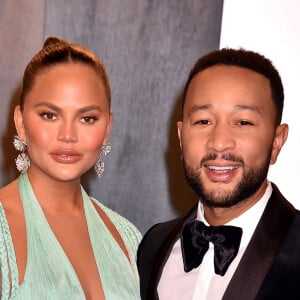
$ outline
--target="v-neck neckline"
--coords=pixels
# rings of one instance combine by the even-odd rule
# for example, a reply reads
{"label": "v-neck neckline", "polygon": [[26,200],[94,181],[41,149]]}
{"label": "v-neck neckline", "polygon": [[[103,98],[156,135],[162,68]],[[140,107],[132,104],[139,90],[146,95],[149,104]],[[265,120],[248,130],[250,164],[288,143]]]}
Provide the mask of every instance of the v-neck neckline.
{"label": "v-neck neckline", "polygon": [[[27,281],[31,285],[35,283],[37,271],[43,273],[41,280],[47,280],[50,289],[53,287],[58,296],[61,293],[75,295],[81,299],[85,299],[84,289],[74,268],[69,258],[56,237],[35,195],[26,173],[19,176],[19,189],[22,200],[26,224],[27,244],[27,252],[26,267],[23,281],[20,285],[20,289],[28,289],[27,285],[22,284]],[[105,299],[119,299],[115,297],[139,299],[139,293],[138,282],[136,276],[132,269],[132,261],[129,261],[126,255],[110,232],[105,223],[99,215],[93,203],[94,201],[99,206],[112,222],[118,231],[123,233],[129,239],[131,225],[116,213],[107,208],[93,198],[89,197],[81,186],[81,189],[88,232],[92,248],[93,255],[101,282],[103,292]],[[129,234],[125,233],[127,227],[123,228],[123,226],[129,226]],[[53,266],[53,262],[58,264]]]}
{"label": "v-neck neckline", "polygon": [[[51,240],[51,243],[54,243],[59,254],[63,258],[65,266],[69,269],[65,271],[71,278],[75,286],[80,286],[81,295],[85,300],[85,295],[83,287],[75,270],[69,258],[66,253],[61,244],[54,233],[38,200],[35,195],[27,174],[25,173],[20,175],[23,177],[19,184],[23,185],[20,191],[24,212],[25,215],[25,206],[34,206],[37,211],[35,215],[37,219],[33,222],[42,222]],[[93,247],[93,244],[91,240],[90,227],[87,220],[86,216],[86,212],[89,199],[87,195],[83,191],[81,186],[81,190],[84,207],[84,210],[89,238],[92,246],[93,255],[98,272],[100,280],[101,280],[101,275],[97,264]],[[19,285],[21,287],[28,277],[28,273],[30,269],[30,265],[33,261],[32,253],[30,248],[31,244],[30,240],[27,237],[27,255],[25,272],[23,282]],[[26,229],[26,233],[28,236],[28,232]],[[27,222],[26,217],[25,220]]]}

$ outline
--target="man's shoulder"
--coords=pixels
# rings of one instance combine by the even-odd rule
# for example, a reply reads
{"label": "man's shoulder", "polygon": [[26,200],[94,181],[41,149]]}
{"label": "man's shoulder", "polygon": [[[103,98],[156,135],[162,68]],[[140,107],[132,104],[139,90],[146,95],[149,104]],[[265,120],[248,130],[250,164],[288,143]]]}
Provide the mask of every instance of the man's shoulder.
{"label": "man's shoulder", "polygon": [[161,250],[162,245],[165,248],[170,248],[179,238],[182,226],[185,220],[191,218],[195,218],[197,209],[197,205],[194,205],[191,209],[186,215],[182,217],[178,217],[164,222],[158,223],[152,226],[146,233],[143,238],[141,243],[140,243],[138,255],[143,256],[146,252],[146,255],[154,255]]}
{"label": "man's shoulder", "polygon": [[267,274],[256,298],[257,299],[300,299],[300,287],[299,283],[300,273],[300,260],[299,256],[300,250],[300,210],[294,210],[295,214],[285,237]]}
{"label": "man's shoulder", "polygon": [[293,221],[291,225],[290,230],[292,230],[296,231],[300,233],[300,212],[297,208],[295,211],[295,215]]}
{"label": "man's shoulder", "polygon": [[137,254],[137,264],[139,271],[141,286],[142,294],[147,294],[151,280],[153,279],[154,274],[160,273],[159,272],[160,267],[163,263],[164,257],[168,251],[176,241],[180,233],[180,229],[183,218],[177,218],[164,222],[158,223],[154,225],[147,231],[142,240],[139,246]]}
{"label": "man's shoulder", "polygon": [[146,233],[144,237],[146,237],[150,235],[159,234],[165,233],[172,229],[182,218],[179,217],[177,218],[166,221],[158,223],[152,226]]}

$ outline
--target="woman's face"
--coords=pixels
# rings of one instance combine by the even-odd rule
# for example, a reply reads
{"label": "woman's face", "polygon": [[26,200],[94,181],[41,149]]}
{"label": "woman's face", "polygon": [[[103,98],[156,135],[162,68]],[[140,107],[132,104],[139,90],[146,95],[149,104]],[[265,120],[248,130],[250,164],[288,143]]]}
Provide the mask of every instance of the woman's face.
{"label": "woman's face", "polygon": [[40,172],[53,178],[64,181],[77,179],[94,165],[99,158],[101,146],[108,141],[112,118],[103,83],[99,76],[92,67],[81,63],[72,63],[53,66],[39,73],[35,79],[34,85],[25,98],[25,103],[23,113],[18,106],[15,111],[15,122],[18,134],[27,144],[28,152],[31,162],[28,172]]}

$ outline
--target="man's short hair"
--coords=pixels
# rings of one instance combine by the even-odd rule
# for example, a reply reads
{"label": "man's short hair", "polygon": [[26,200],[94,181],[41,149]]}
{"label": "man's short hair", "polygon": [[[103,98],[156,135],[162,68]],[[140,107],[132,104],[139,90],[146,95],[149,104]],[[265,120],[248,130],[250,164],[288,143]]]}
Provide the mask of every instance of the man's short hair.
{"label": "man's short hair", "polygon": [[284,99],[284,91],[281,79],[279,73],[270,60],[258,53],[251,51],[240,49],[223,48],[223,49],[213,51],[201,57],[196,63],[192,69],[187,80],[184,90],[183,97],[183,107],[185,102],[187,91],[191,81],[198,73],[210,67],[218,65],[236,66],[249,69],[262,75],[269,79],[271,90],[272,99],[275,106],[276,112],[276,125],[279,125],[281,122],[283,109]]}

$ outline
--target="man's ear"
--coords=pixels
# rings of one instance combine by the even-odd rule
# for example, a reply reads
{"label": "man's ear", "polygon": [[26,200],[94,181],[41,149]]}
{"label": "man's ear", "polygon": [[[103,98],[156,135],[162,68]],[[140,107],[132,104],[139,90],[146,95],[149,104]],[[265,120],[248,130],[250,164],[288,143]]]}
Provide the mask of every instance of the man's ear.
{"label": "man's ear", "polygon": [[270,163],[274,165],[281,150],[281,149],[286,141],[288,136],[288,125],[286,124],[281,124],[276,127],[273,143],[271,156],[271,160]]}
{"label": "man's ear", "polygon": [[177,130],[179,142],[181,150],[182,150],[182,127],[183,123],[182,121],[178,121],[177,124]]}
{"label": "man's ear", "polygon": [[23,115],[21,111],[20,107],[19,105],[15,107],[14,113],[14,117],[15,127],[18,135],[20,139],[26,143],[26,137],[24,125],[23,120]]}

